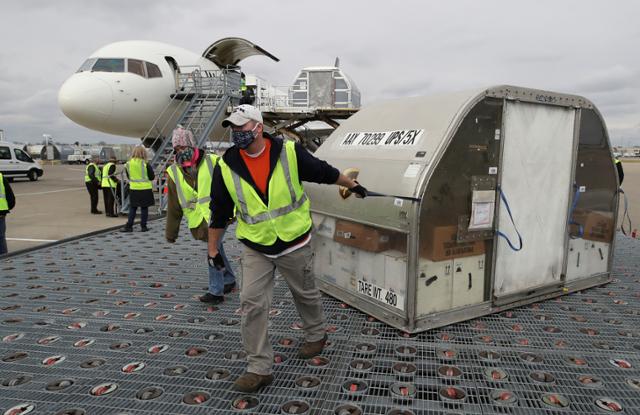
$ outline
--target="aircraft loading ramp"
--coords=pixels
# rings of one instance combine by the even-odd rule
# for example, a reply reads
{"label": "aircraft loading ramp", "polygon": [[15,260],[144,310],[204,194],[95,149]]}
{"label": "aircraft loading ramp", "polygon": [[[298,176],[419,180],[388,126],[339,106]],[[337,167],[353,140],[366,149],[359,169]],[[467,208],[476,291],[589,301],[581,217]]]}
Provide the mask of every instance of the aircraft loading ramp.
{"label": "aircraft loading ramp", "polygon": [[[306,361],[296,358],[301,336],[299,320],[283,279],[277,280],[269,331],[276,353],[275,382],[258,394],[246,395],[231,390],[232,382],[245,368],[239,330],[238,294],[234,292],[220,308],[209,308],[196,300],[207,286],[204,244],[192,240],[185,229],[175,246],[164,242],[162,221],[150,222],[152,232],[128,234],[111,232],[43,248],[0,260],[0,414],[303,414],[559,414],[640,413],[640,261],[637,241],[618,237],[613,284],[415,335],[405,335],[325,295],[323,301],[330,328],[330,345],[321,357]],[[240,245],[229,235],[225,246],[232,262],[237,265]]]}

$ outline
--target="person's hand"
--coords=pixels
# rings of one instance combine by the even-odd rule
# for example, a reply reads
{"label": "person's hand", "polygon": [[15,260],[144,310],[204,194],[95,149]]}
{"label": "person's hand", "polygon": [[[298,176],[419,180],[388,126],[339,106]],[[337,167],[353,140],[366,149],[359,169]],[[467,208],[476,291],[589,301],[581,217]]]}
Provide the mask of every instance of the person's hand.
{"label": "person's hand", "polygon": [[355,182],[356,184],[355,186],[350,188],[349,191],[357,195],[356,196],[356,197],[361,198],[365,198],[367,195],[367,189],[362,186],[357,182]]}
{"label": "person's hand", "polygon": [[225,266],[224,261],[221,254],[220,253],[216,251],[216,253],[213,257],[210,253],[208,256],[208,262],[209,266],[214,268],[219,271],[224,270]]}

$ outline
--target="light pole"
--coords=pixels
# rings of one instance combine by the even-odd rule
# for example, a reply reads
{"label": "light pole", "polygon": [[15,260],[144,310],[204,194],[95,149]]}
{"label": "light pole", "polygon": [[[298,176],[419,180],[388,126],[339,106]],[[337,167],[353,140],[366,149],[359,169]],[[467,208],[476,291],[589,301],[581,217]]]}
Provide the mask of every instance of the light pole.
{"label": "light pole", "polygon": [[53,160],[54,156],[53,147],[49,145],[52,137],[48,134],[42,134],[45,139],[45,144],[47,159],[49,160]]}

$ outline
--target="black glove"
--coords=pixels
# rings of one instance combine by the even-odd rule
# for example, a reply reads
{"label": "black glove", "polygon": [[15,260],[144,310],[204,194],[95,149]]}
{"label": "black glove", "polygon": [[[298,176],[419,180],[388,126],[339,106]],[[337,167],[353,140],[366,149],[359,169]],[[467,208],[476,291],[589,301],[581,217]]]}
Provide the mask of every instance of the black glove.
{"label": "black glove", "polygon": [[357,185],[349,189],[349,191],[356,194],[358,196],[356,197],[365,198],[367,195],[367,189],[362,186],[358,183]]}
{"label": "black glove", "polygon": [[209,266],[213,267],[217,270],[220,271],[225,269],[225,266],[224,261],[220,253],[218,251],[218,254],[214,257],[210,257],[212,256],[208,255],[208,262]]}

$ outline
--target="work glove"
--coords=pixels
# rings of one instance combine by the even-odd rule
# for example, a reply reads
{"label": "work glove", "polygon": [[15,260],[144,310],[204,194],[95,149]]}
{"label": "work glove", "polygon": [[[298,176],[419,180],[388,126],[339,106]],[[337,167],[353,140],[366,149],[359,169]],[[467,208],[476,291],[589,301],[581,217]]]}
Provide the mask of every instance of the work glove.
{"label": "work glove", "polygon": [[210,267],[214,267],[216,270],[220,271],[225,269],[225,266],[224,261],[221,254],[218,252],[215,257],[208,255],[208,263]]}
{"label": "work glove", "polygon": [[367,197],[367,189],[359,184],[360,183],[356,182],[358,184],[355,186],[348,190],[356,195],[356,197],[363,198]]}

